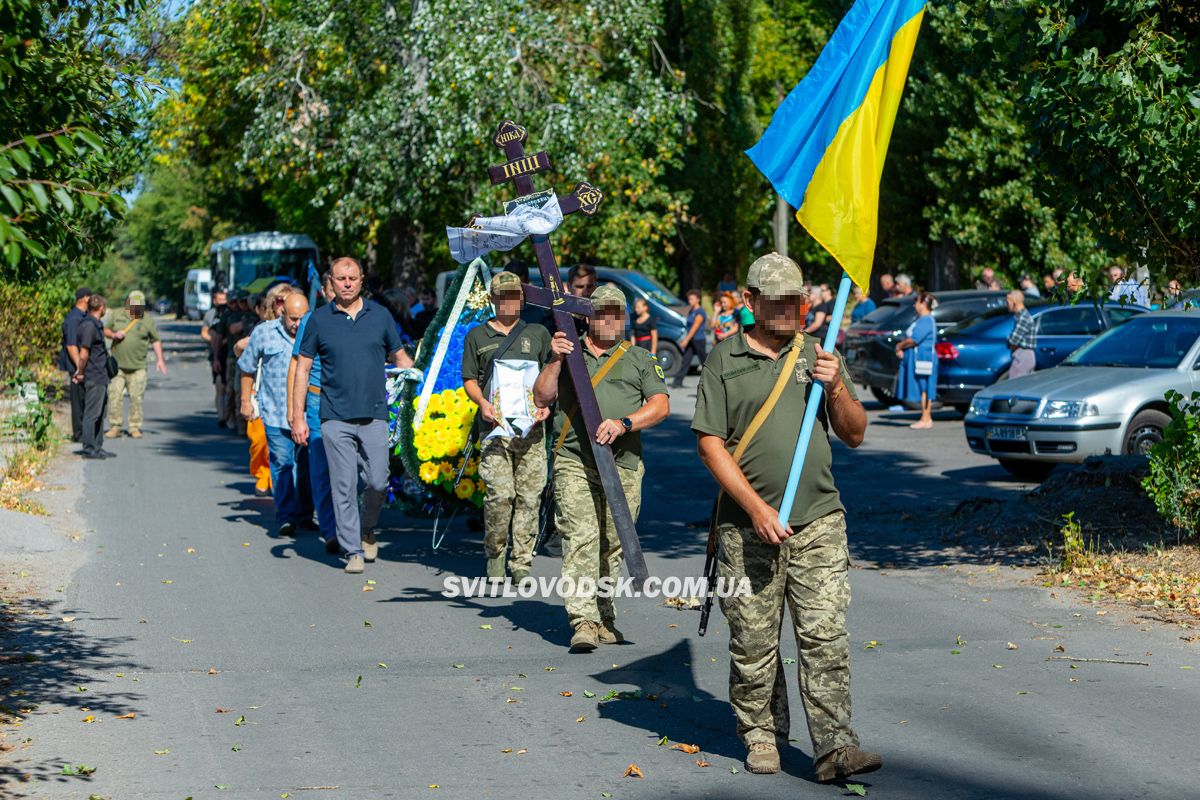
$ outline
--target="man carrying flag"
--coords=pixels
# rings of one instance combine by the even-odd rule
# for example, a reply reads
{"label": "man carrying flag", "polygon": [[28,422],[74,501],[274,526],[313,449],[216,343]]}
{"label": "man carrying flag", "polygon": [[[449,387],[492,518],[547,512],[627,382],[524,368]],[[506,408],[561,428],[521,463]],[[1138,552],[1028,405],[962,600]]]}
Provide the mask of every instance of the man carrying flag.
{"label": "man carrying flag", "polygon": [[881,756],[860,749],[850,724],[849,649],[844,617],[850,596],[845,516],[832,475],[828,429],[853,448],[862,442],[868,420],[834,347],[852,281],[868,287],[876,240],[880,176],[924,8],[924,0],[856,0],[806,77],[781,104],[765,133],[747,154],[797,212],[797,220],[845,269],[824,346],[802,333],[802,276],[796,263],[776,253],[759,258],[750,269],[744,301],[756,316],[756,328],[719,343],[703,367],[693,424],[701,457],[721,487],[713,522],[718,576],[733,581],[749,578],[752,595],[721,599],[730,630],[730,699],[747,752],[746,768],[753,773],[779,772],[778,742],[788,740],[789,722],[786,685],[779,646],[785,604],[789,608],[799,651],[800,686],[813,747],[816,780],[830,783],[880,768]]}

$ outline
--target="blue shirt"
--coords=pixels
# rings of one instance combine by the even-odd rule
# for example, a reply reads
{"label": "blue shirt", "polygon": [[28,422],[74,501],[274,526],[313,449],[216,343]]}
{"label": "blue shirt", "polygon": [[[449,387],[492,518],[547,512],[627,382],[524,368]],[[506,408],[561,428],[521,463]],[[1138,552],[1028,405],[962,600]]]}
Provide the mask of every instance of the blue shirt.
{"label": "blue shirt", "polygon": [[364,299],[357,315],[352,318],[335,303],[330,303],[311,313],[298,354],[310,358],[322,357],[320,420],[386,420],[388,416],[385,365],[389,356],[401,348],[402,344],[391,315],[377,303]]}
{"label": "blue shirt", "polygon": [[[300,356],[301,343],[303,339],[307,324],[312,312],[308,312],[303,317],[298,327],[295,341],[292,353],[293,357]],[[309,385],[320,389],[321,381],[321,364],[320,357],[316,356],[313,360],[309,378]]]}
{"label": "blue shirt", "polygon": [[1128,297],[1130,302],[1139,305],[1149,307],[1147,288],[1138,282],[1130,279],[1126,279],[1114,284],[1110,292],[1110,301],[1119,302],[1122,297]]}
{"label": "blue shirt", "polygon": [[696,331],[692,340],[705,341],[706,335],[704,324],[707,320],[707,316],[703,308],[697,306],[696,308],[688,310],[686,317],[686,325],[687,331],[690,331],[697,317],[701,320],[702,324]]}
{"label": "blue shirt", "polygon": [[67,350],[67,345],[76,346],[78,335],[79,324],[87,316],[86,312],[80,310],[77,306],[73,306],[66,316],[62,324],[62,345],[59,364],[60,368],[70,374],[74,374],[76,370],[75,364],[71,359]]}
{"label": "blue shirt", "polygon": [[865,297],[862,301],[855,305],[851,313],[851,322],[857,322],[876,309],[876,304],[871,298]]}
{"label": "blue shirt", "polygon": [[287,429],[287,376],[294,340],[288,336],[279,318],[256,326],[250,336],[249,344],[236,363],[243,373],[252,374],[258,370],[261,359],[258,393],[259,414],[266,426]]}

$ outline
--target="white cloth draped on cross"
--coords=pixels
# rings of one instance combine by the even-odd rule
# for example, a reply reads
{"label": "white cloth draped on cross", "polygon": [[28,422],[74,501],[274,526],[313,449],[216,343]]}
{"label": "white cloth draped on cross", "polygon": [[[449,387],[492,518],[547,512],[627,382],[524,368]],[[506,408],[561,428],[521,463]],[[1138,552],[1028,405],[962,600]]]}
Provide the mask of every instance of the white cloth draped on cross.
{"label": "white cloth draped on cross", "polygon": [[510,251],[531,235],[546,235],[555,230],[564,220],[557,196],[552,191],[541,205],[518,205],[507,215],[490,217],[476,217],[471,227],[458,228],[446,227],[452,257],[459,263],[466,263],[495,251]]}

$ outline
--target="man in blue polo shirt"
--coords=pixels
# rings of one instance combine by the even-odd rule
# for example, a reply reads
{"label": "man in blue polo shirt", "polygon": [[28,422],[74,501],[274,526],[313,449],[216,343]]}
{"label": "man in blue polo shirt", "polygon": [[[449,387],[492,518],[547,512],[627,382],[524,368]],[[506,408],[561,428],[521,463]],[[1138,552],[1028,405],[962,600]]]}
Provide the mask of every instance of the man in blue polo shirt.
{"label": "man in blue polo shirt", "polygon": [[[289,424],[294,428],[296,418],[304,418],[310,431],[307,445],[309,477],[319,530],[329,554],[340,553],[329,479],[328,465],[321,433],[320,410],[321,364],[319,356],[314,357],[307,385],[301,385],[295,379],[295,373],[300,354],[300,349],[311,311],[302,318],[297,332],[289,375]],[[332,277],[328,269],[322,277],[322,294],[327,304],[333,301]]]}
{"label": "man in blue polo shirt", "polygon": [[[365,274],[359,261],[345,256],[334,261],[331,270],[335,300],[311,313],[301,343],[294,381],[301,386],[308,385],[314,358],[321,357],[320,416],[323,447],[326,455],[339,546],[348,556],[345,572],[363,573],[365,561],[375,561],[378,551],[374,530],[388,483],[388,411],[384,367],[388,360],[400,368],[412,367],[412,359],[405,352],[391,315],[381,306],[361,296]],[[294,414],[293,439],[298,444],[307,445],[310,434],[307,421]],[[356,501],[359,474],[365,482],[361,515]]]}

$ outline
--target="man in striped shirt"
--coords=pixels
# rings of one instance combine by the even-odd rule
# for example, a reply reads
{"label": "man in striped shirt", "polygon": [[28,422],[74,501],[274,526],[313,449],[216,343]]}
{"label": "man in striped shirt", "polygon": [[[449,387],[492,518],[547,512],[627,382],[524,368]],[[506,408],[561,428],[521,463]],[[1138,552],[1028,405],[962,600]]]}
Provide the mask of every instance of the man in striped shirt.
{"label": "man in striped shirt", "polygon": [[1010,379],[1030,374],[1036,370],[1036,359],[1035,352],[1036,344],[1035,323],[1025,306],[1024,293],[1019,290],[1011,290],[1007,296],[1008,311],[1014,316],[1014,328],[1007,341],[1012,357],[1008,375]]}

